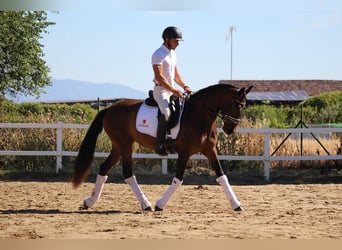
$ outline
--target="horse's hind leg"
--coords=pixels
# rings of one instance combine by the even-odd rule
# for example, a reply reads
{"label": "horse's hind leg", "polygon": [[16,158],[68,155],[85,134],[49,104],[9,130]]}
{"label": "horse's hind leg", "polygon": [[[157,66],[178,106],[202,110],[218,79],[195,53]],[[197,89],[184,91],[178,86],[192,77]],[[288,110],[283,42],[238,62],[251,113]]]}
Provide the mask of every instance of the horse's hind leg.
{"label": "horse's hind leg", "polygon": [[141,208],[145,211],[152,211],[151,204],[143,192],[138,184],[135,176],[134,175],[130,177],[125,179],[125,181],[130,187],[131,188],[140,204]]}
{"label": "horse's hind leg", "polygon": [[101,163],[100,169],[95,182],[95,186],[91,196],[90,196],[84,200],[83,207],[85,209],[92,208],[99,199],[101,195],[104,185],[108,177],[108,175],[107,175],[109,171],[118,160],[120,156],[116,153],[112,152],[102,164]]}
{"label": "horse's hind leg", "polygon": [[182,184],[183,182],[183,178],[184,172],[189,156],[188,154],[182,154],[180,153],[176,165],[177,163],[176,170],[176,175],[173,179],[170,186],[169,187],[160,199],[156,201],[155,210],[158,211],[162,211],[167,205],[171,197]]}
{"label": "horse's hind leg", "polygon": [[141,208],[146,211],[151,211],[151,204],[141,189],[133,173],[132,166],[132,153],[131,149],[129,150],[128,150],[122,155],[123,173],[125,180],[125,181],[130,187],[131,188],[140,204]]}

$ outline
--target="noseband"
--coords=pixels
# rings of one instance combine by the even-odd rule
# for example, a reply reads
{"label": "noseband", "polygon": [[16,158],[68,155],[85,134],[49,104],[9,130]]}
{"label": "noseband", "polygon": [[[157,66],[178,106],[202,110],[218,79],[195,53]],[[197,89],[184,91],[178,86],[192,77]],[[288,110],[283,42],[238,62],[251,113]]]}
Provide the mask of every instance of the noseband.
{"label": "noseband", "polygon": [[230,121],[234,123],[234,124],[238,124],[240,121],[240,119],[232,117],[232,116],[227,115],[223,115],[219,113],[217,116],[218,117],[222,119],[224,123],[228,121]]}

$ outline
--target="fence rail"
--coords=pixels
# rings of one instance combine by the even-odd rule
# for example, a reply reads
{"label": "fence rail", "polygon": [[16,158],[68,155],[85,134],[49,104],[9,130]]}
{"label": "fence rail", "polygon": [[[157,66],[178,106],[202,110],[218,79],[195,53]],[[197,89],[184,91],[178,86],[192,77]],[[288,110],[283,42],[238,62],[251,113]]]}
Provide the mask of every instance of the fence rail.
{"label": "fence rail", "polygon": [[[271,128],[265,127],[267,128],[238,128],[236,133],[251,133],[264,134],[264,154],[259,156],[247,156],[219,155],[219,160],[233,160],[239,161],[243,160],[252,161],[264,161],[264,176],[266,181],[270,181],[270,161],[277,161],[296,160],[300,161],[327,160],[342,160],[342,155],[320,155],[298,156],[270,156],[270,134],[307,134],[312,133],[316,134],[321,133],[342,133],[342,128],[291,128],[283,129]],[[0,128],[23,128],[27,129],[34,128],[57,129],[56,138],[57,143],[55,151],[24,151],[2,150],[0,152],[0,156],[12,155],[13,156],[52,156],[56,157],[56,172],[58,173],[61,168],[62,170],[62,156],[77,156],[78,152],[70,151],[64,151],[62,147],[63,137],[63,129],[88,129],[89,125],[79,124],[67,124],[60,122],[49,124],[33,123],[0,123]],[[170,154],[167,156],[160,156],[156,154],[151,154],[135,153],[132,158],[141,159],[161,159],[162,163],[162,174],[167,174],[167,163],[168,159],[177,159],[177,154]],[[95,157],[107,157],[110,153],[100,152],[95,152]],[[198,154],[191,156],[191,159],[199,160],[206,159],[203,155]],[[223,132],[221,128],[217,128],[219,133]]]}

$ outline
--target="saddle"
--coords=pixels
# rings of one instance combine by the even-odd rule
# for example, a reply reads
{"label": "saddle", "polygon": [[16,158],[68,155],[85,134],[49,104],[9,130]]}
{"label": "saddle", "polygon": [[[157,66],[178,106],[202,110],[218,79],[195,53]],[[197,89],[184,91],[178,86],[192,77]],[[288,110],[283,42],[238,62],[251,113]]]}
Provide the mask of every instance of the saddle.
{"label": "saddle", "polygon": [[[178,123],[180,114],[181,114],[181,110],[179,98],[173,95],[170,97],[169,106],[169,107],[171,111],[171,115],[167,125],[167,129],[169,130],[175,127]],[[148,94],[148,98],[145,99],[144,103],[149,106],[154,107],[159,107],[153,96],[153,90],[149,90]],[[158,108],[158,118],[160,114],[161,115],[160,109]]]}

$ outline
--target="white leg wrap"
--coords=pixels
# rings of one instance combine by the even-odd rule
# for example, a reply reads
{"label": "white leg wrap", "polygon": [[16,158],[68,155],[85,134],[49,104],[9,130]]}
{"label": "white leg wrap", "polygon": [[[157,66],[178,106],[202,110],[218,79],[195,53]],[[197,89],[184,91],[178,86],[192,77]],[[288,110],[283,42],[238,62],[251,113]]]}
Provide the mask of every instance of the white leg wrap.
{"label": "white leg wrap", "polygon": [[130,186],[134,193],[141,206],[141,207],[144,211],[146,208],[151,207],[151,203],[148,200],[138,184],[135,176],[133,176],[124,180]]}
{"label": "white leg wrap", "polygon": [[183,181],[180,181],[178,178],[174,177],[172,182],[168,189],[160,199],[156,202],[156,206],[161,209],[164,209],[169,201],[171,197],[174,193],[181,185]]}
{"label": "white leg wrap", "polygon": [[237,198],[229,183],[228,179],[226,175],[224,175],[216,179],[217,183],[221,185],[223,187],[225,194],[227,198],[230,202],[232,210],[233,209],[235,209],[241,206],[241,204]]}
{"label": "white leg wrap", "polygon": [[89,208],[93,207],[100,197],[103,189],[104,184],[106,181],[108,177],[109,176],[105,176],[97,175],[97,176],[94,189],[93,192],[90,197],[86,198],[84,201],[85,206],[88,208]]}

